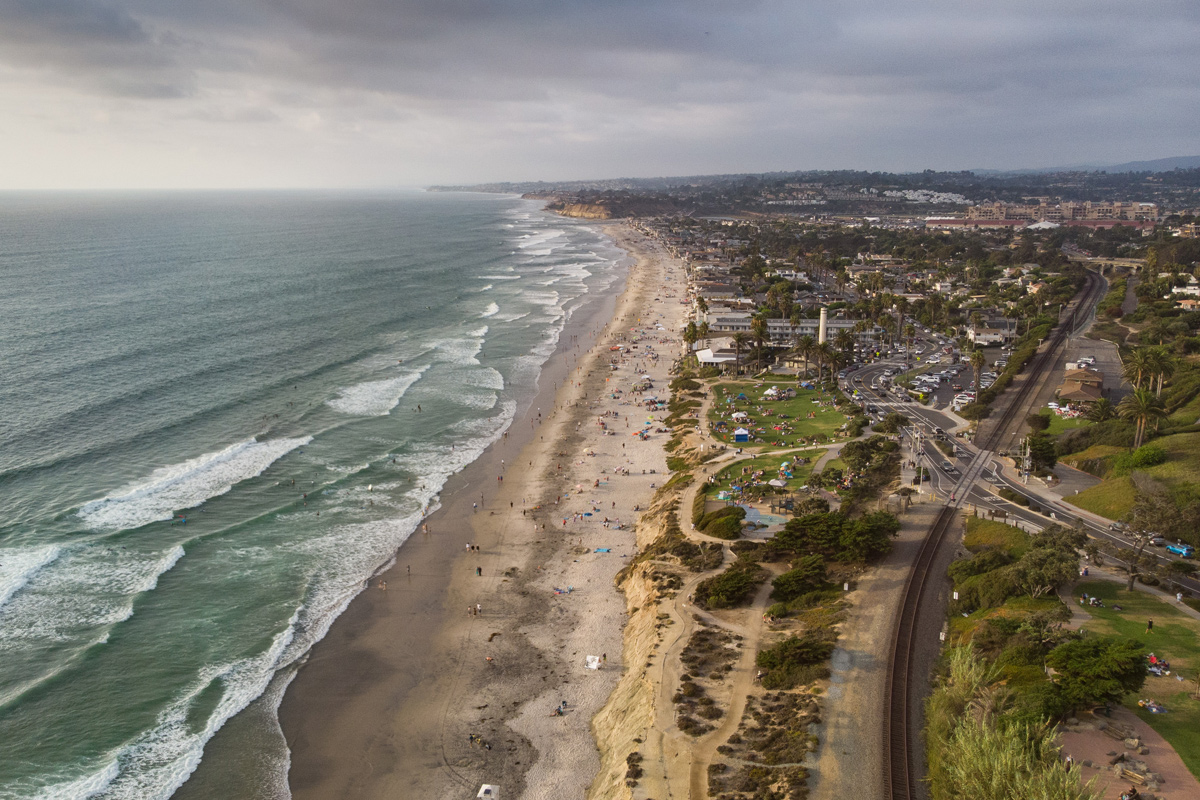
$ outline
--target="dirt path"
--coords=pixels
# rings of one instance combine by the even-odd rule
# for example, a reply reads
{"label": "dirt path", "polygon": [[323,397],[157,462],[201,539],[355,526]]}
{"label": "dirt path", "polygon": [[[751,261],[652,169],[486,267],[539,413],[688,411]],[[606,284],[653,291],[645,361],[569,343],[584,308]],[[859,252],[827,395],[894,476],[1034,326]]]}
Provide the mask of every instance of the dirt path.
{"label": "dirt path", "polygon": [[743,625],[738,629],[728,625],[723,626],[743,636],[741,659],[730,674],[732,679],[728,685],[730,694],[729,707],[722,723],[713,731],[698,739],[692,749],[692,759],[690,781],[690,798],[708,798],[708,768],[717,753],[717,748],[726,742],[739,727],[747,704],[748,696],[754,687],[756,668],[756,658],[763,631],[763,622],[757,611],[765,606],[772,588],[769,579],[760,589],[746,613]]}

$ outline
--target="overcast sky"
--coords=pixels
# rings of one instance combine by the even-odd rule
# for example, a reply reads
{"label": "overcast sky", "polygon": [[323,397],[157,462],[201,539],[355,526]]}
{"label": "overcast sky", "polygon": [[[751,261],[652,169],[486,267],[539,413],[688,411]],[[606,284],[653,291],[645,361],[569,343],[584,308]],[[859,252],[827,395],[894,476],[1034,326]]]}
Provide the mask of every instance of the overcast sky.
{"label": "overcast sky", "polygon": [[1116,162],[1200,153],[1200,2],[1196,0],[1008,0],[990,3],[928,0],[100,0],[0,0],[0,189],[84,187],[378,187],[497,180],[565,179],[831,168],[891,170],[1009,168]]}

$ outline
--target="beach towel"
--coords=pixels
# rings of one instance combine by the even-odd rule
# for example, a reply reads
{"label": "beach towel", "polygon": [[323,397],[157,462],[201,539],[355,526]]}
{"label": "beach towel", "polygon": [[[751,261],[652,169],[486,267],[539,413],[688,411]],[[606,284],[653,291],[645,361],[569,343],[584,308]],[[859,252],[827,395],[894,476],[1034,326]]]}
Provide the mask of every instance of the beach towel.
{"label": "beach towel", "polygon": [[593,552],[598,553],[609,553],[611,552],[611,548],[598,548]]}

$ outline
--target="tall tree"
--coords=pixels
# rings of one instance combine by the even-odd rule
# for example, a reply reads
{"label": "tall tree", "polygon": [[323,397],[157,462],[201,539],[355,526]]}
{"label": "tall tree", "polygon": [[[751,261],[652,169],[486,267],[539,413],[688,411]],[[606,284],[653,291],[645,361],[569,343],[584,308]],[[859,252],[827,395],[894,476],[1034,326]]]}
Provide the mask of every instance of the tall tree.
{"label": "tall tree", "polygon": [[741,354],[744,347],[749,342],[750,338],[744,331],[736,331],[730,338],[735,350],[735,374],[740,374],[741,368]]}
{"label": "tall tree", "polygon": [[803,375],[807,377],[809,369],[809,361],[814,355],[817,343],[814,337],[806,334],[800,337],[797,342],[797,351],[804,361],[804,370]]}
{"label": "tall tree", "polygon": [[855,340],[854,336],[849,330],[842,328],[836,335],[834,339],[835,344],[848,358],[853,351]]}
{"label": "tall tree", "polygon": [[1153,356],[1150,348],[1136,348],[1124,361],[1123,374],[1126,380],[1133,384],[1135,389],[1140,389],[1151,372],[1153,364]]}
{"label": "tall tree", "polygon": [[764,343],[769,337],[768,324],[766,319],[761,316],[756,316],[751,323],[752,334],[756,345],[756,349],[757,357],[756,362],[758,367],[761,368],[764,354]]}
{"label": "tall tree", "polygon": [[974,371],[975,381],[975,389],[977,393],[976,400],[982,391],[981,384],[981,377],[982,369],[986,362],[986,359],[982,349],[976,349],[971,353],[970,362]]}
{"label": "tall tree", "polygon": [[1139,448],[1144,441],[1147,429],[1150,423],[1164,417],[1165,411],[1160,400],[1147,389],[1139,388],[1119,402],[1117,409],[1120,416],[1135,423],[1135,437],[1133,449]]}

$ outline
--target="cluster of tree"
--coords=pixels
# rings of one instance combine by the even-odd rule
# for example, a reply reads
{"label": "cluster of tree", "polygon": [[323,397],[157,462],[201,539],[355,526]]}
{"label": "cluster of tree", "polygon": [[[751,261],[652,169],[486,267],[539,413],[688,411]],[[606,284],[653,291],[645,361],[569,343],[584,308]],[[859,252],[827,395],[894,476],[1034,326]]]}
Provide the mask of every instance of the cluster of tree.
{"label": "cluster of tree", "polygon": [[[1093,800],[1097,795],[1077,764],[1064,766],[1060,758],[1054,729],[1044,716],[1027,713],[1027,707],[1017,702],[999,667],[969,646],[954,647],[948,654],[946,675],[926,705],[926,737],[929,791],[932,800],[1042,798],[1057,800]],[[1063,698],[1077,698],[1079,706],[1138,689],[1145,677],[1144,656],[1135,643],[1091,637],[1065,643],[1052,651]]]}
{"label": "cluster of tree", "polygon": [[706,579],[697,584],[692,600],[699,606],[715,609],[732,607],[745,604],[751,600],[754,592],[765,580],[765,571],[755,560],[752,554],[738,556],[736,561],[720,574]]}
{"label": "cluster of tree", "polygon": [[791,519],[774,538],[775,546],[807,555],[819,555],[825,558],[845,562],[869,561],[881,557],[890,551],[892,540],[899,531],[900,523],[896,517],[886,512],[875,512],[853,519],[840,512],[825,512]]}
{"label": "cluster of tree", "polygon": [[723,539],[735,539],[739,538],[743,521],[746,515],[746,509],[737,505],[730,505],[702,515],[695,524],[697,530],[710,536]]}
{"label": "cluster of tree", "polygon": [[1083,530],[1052,526],[1032,540],[1027,550],[1016,558],[1007,551],[998,549],[984,549],[969,558],[955,561],[948,570],[960,598],[951,605],[954,612],[968,612],[1000,606],[1010,597],[1020,596],[1039,597],[1050,594],[1078,576],[1078,551],[1088,540]]}

